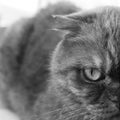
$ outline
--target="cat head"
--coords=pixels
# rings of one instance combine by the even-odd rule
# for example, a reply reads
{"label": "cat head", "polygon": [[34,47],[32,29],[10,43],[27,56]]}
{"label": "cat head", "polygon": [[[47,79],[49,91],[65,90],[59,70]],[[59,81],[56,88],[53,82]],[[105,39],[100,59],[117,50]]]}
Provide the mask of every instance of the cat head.
{"label": "cat head", "polygon": [[84,109],[86,114],[83,115],[83,119],[87,119],[91,118],[95,120],[111,120],[115,119],[116,120],[120,119],[120,8],[112,7],[106,7],[102,8],[96,9],[89,11],[85,11],[68,15],[55,15],[54,18],[57,22],[56,21],[55,29],[65,32],[64,39],[60,41],[53,53],[51,64],[51,73],[53,78],[53,82],[60,93],[68,102],[72,103],[72,106],[76,105],[80,109]]}

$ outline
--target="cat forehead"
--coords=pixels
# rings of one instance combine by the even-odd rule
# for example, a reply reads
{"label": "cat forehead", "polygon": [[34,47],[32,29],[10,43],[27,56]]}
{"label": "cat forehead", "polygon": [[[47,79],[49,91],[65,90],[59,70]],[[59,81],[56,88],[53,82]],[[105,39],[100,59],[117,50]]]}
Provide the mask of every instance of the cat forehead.
{"label": "cat forehead", "polygon": [[109,57],[107,58],[106,59],[115,63],[111,63],[113,64],[118,64],[120,60],[120,7],[119,9],[117,8],[113,8],[109,7],[111,8],[107,8],[104,10],[103,11],[100,15],[98,19],[99,23],[101,26],[102,35],[105,37],[101,37],[104,39],[100,41],[104,41],[103,42],[104,47],[107,52],[107,53],[106,57]]}
{"label": "cat forehead", "polygon": [[[112,64],[118,64],[118,63],[120,60],[120,19],[120,12],[119,8],[107,7],[100,9],[99,11],[99,9],[95,11],[95,10],[91,12],[87,13],[77,14],[69,16],[70,20],[69,19],[69,24],[67,24],[68,19],[69,18],[65,19],[66,23],[65,21],[66,24],[64,24],[64,17],[63,16],[60,22],[60,26],[62,23],[63,25],[60,29],[62,28],[63,30],[66,29],[68,30],[69,28],[72,32],[71,33],[65,36],[65,39],[62,45],[64,46],[65,50],[65,51],[69,50],[68,51],[71,49],[66,49],[67,48],[71,48],[75,47],[75,51],[77,46],[78,49],[77,49],[82,55],[82,51],[87,51],[86,52],[83,56],[87,53],[91,53],[91,49],[92,50],[100,52],[103,51],[101,56],[95,56],[91,54],[92,58],[93,56],[94,63],[98,66],[99,66],[104,63],[104,67],[105,65],[108,71],[110,69]],[[85,25],[82,26],[83,28],[75,30],[75,26],[79,25],[80,28],[82,23],[83,25],[85,21]],[[71,18],[72,20],[72,24],[74,22],[73,18],[74,19],[79,21],[74,21],[76,22],[70,26],[71,24]],[[83,22],[79,24],[75,24],[79,22],[80,21],[83,20]],[[75,25],[74,30],[72,26]],[[95,16],[93,17],[89,17],[93,15]],[[72,40],[72,44],[70,44],[71,42]],[[84,19],[81,18],[84,17]],[[76,31],[79,30],[79,32]],[[77,40],[76,38],[77,35]],[[67,41],[69,42],[64,42]],[[73,53],[72,51],[71,53]],[[90,20],[91,19],[93,20]],[[77,33],[74,33],[75,32]],[[74,43],[76,44],[73,44]],[[83,47],[83,50],[82,49]],[[79,50],[80,49],[82,50]],[[102,56],[104,57],[101,57]]]}
{"label": "cat forehead", "polygon": [[[92,24],[89,28],[89,22],[87,27],[87,24],[85,27],[87,28],[83,29],[84,32],[84,29],[87,37],[93,40],[94,39],[98,45],[100,47],[104,49],[104,51],[106,51],[105,57],[109,57],[105,59],[108,61],[108,64],[112,62],[110,61],[115,62],[111,64],[118,64],[120,60],[120,8],[118,7],[113,7],[107,6],[109,7],[105,7],[99,8],[88,13],[89,14],[84,13],[83,16],[87,16],[91,19],[94,19]],[[98,61],[100,60],[96,59],[98,57],[95,58],[97,62]],[[90,33],[92,35],[89,35],[89,31]],[[95,17],[90,17],[90,16],[94,16]],[[86,18],[90,21],[87,17]]]}

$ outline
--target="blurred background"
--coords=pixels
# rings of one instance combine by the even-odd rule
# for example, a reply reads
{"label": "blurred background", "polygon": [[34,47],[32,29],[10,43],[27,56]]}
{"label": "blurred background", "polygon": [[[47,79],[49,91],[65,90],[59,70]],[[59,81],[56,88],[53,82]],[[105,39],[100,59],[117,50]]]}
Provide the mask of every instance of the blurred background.
{"label": "blurred background", "polygon": [[115,6],[120,6],[120,0],[0,0],[0,36],[3,32],[5,27],[9,26],[10,25],[19,19],[25,17],[29,17],[34,16],[35,13],[42,8],[44,8],[46,5],[55,3],[61,1],[68,1],[83,9],[89,9],[100,6],[104,6],[108,5]]}
{"label": "blurred background", "polygon": [[[9,25],[18,19],[22,17],[31,16],[35,14],[37,10],[44,7],[49,3],[54,3],[62,0],[1,0],[0,1],[0,26],[7,26]],[[109,5],[120,6],[120,0],[68,0],[66,1],[70,1],[80,7],[84,9],[88,9],[99,6],[105,5]],[[64,1],[66,0],[63,0]]]}
{"label": "blurred background", "polygon": [[[69,1],[71,2],[82,9],[89,9],[100,6],[104,6],[108,5],[113,6],[120,6],[120,0],[0,0],[0,33],[1,35],[4,30],[4,28],[10,25],[19,19],[25,17],[30,17],[35,15],[38,10],[45,7],[46,5],[55,3],[59,1]],[[0,120],[19,120],[19,118],[15,115],[7,110],[3,109],[0,109]]]}

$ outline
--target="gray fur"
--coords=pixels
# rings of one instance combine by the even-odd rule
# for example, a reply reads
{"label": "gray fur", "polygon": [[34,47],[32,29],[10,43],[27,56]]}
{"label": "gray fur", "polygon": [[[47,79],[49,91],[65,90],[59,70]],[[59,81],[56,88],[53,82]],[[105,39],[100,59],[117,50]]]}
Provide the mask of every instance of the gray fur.
{"label": "gray fur", "polygon": [[[2,60],[3,67],[2,69],[6,76],[4,81],[7,89],[2,93],[7,93],[6,102],[9,108],[16,112],[20,115],[22,119],[29,120],[97,120],[120,120],[120,76],[119,77],[120,71],[119,72],[120,64],[119,65],[120,58],[120,47],[119,38],[120,33],[119,29],[120,25],[119,21],[120,17],[120,8],[112,7],[104,7],[102,8],[96,9],[89,11],[75,12],[77,13],[66,15],[59,15],[53,18],[49,15],[43,16],[37,21],[37,17],[27,20],[20,25],[20,29],[16,30],[16,34],[14,37],[13,31],[14,29],[11,30],[5,39],[6,41],[1,48]],[[82,70],[86,68],[95,68],[99,70],[105,77],[97,82],[90,82],[82,75]],[[43,20],[47,20],[49,16],[52,21],[56,20],[57,22],[54,27],[64,33],[56,32],[51,31],[50,33],[40,29],[39,27],[45,28],[42,25]],[[40,37],[44,34],[49,37],[43,39]],[[52,28],[54,22],[46,29]],[[72,13],[76,11],[76,9],[72,9]],[[49,14],[57,14],[55,11]],[[17,29],[15,26],[17,26],[16,23],[13,28]],[[39,21],[41,22],[40,26],[38,26]],[[12,40],[9,44],[8,40]],[[50,61],[50,53],[52,55]],[[55,50],[52,49],[56,46]],[[60,37],[62,33],[63,37]],[[64,13],[65,11],[61,12]]]}

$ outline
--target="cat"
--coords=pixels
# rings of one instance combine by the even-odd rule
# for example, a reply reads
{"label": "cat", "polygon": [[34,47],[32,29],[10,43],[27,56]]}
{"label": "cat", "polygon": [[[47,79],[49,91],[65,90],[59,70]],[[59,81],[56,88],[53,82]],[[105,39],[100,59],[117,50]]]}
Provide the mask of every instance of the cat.
{"label": "cat", "polygon": [[[44,34],[49,35],[39,30],[34,27],[43,28],[42,24],[38,27],[38,23],[33,27],[31,29],[31,25],[35,19],[31,20],[23,20],[21,28],[17,28],[13,27],[12,33],[13,33],[12,37],[7,34],[7,41],[1,46],[2,60],[2,71],[9,79],[5,79],[7,84],[7,89],[5,92],[8,99],[6,103],[9,103],[8,107],[19,114],[25,120],[120,120],[120,70],[119,72],[120,65],[120,39],[120,7],[114,7],[108,6],[89,10],[75,11],[75,13],[68,14],[64,15],[53,15],[53,21],[56,21],[53,25],[53,35],[51,32],[47,39],[51,41],[41,41],[47,38],[40,39],[41,35]],[[54,34],[57,42],[53,41],[52,46],[51,45],[52,40],[54,39]],[[54,51],[51,54],[47,51]]]}

